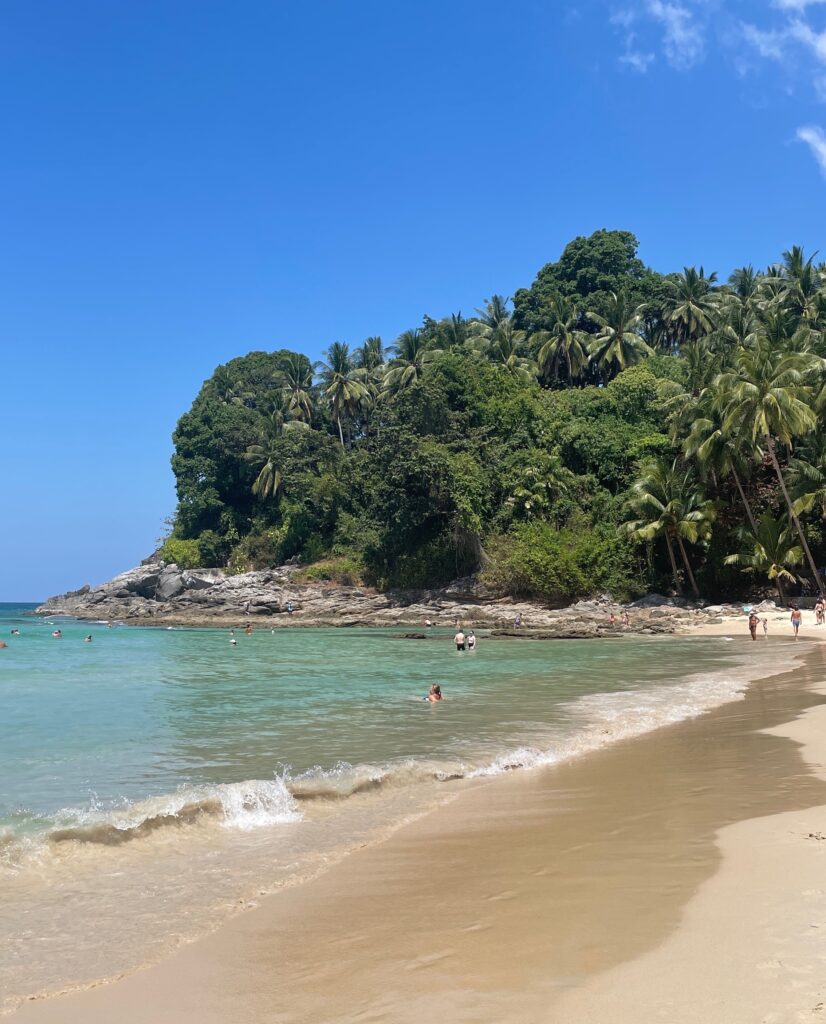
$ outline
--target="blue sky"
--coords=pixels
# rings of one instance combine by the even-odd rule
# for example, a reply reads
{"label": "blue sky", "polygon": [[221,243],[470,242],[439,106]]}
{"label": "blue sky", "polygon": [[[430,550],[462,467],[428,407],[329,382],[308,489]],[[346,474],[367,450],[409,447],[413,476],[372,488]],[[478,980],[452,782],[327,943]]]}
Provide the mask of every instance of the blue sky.
{"label": "blue sky", "polygon": [[768,264],[792,243],[821,248],[826,196],[826,0],[647,0],[562,2],[258,2],[47,2],[6,0],[0,12],[0,86],[2,90],[0,309],[2,478],[0,600],[32,599],[109,577],[150,552],[174,506],[170,433],[214,366],[249,350],[293,346],[317,358],[333,339],[356,343],[377,332],[388,342],[427,314],[469,313],[493,292],[512,294],[573,237],[603,227],[633,230],[643,259],[662,272],[699,263],[724,275],[741,263]]}

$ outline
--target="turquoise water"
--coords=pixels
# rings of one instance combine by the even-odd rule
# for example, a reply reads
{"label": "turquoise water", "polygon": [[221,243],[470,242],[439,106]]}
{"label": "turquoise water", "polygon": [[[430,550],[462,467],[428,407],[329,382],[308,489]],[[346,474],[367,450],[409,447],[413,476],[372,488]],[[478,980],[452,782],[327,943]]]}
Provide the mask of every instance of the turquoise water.
{"label": "turquoise water", "polygon": [[[0,941],[12,954],[0,971],[0,989],[17,996],[91,981],[163,953],[170,945],[209,926],[245,898],[305,878],[481,777],[515,767],[549,764],[703,710],[734,697],[744,685],[743,655],[722,641],[685,638],[547,642],[480,638],[476,652],[456,653],[450,631],[436,631],[425,641],[399,639],[397,630],[261,629],[230,644],[228,630],[137,628],[25,616],[26,607],[0,605],[0,716],[0,891],[10,922],[26,914],[26,932],[0,924]],[[421,700],[431,682],[441,683],[446,701],[432,706]]]}

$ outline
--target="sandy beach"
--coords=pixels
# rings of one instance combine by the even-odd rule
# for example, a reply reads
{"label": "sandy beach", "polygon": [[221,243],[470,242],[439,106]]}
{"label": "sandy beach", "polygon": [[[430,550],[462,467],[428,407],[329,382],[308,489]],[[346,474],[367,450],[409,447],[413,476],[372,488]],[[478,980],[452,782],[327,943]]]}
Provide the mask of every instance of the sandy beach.
{"label": "sandy beach", "polygon": [[[551,768],[514,773],[478,783],[448,804],[375,845],[364,848],[312,881],[277,894],[159,964],[100,987],[27,1003],[8,1018],[16,1024],[74,1022],[141,1024],[238,1022],[292,1024],[333,1021],[556,1022],[779,1022],[818,1019],[826,1000],[826,886],[821,882],[826,865],[826,650],[813,626],[793,645],[779,614],[766,639],[752,646],[742,621],[704,627],[754,649],[754,683],[741,701]],[[762,648],[776,654],[783,643],[795,668],[761,680]]]}

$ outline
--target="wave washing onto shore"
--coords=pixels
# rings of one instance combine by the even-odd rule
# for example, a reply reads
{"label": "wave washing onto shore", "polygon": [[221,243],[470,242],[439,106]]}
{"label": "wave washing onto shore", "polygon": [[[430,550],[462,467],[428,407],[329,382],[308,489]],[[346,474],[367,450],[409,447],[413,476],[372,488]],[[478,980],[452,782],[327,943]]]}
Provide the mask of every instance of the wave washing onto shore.
{"label": "wave washing onto shore", "polygon": [[163,829],[183,832],[194,826],[214,826],[243,832],[299,823],[304,819],[302,804],[342,801],[395,788],[489,777],[519,769],[535,769],[565,762],[600,748],[700,714],[743,696],[752,672],[747,667],[685,678],[681,683],[615,693],[590,694],[560,707],[580,722],[579,728],[565,735],[556,731],[529,745],[521,745],[478,759],[439,761],[409,758],[392,763],[353,765],[343,761],[330,768],[315,767],[294,775],[282,766],[271,780],[254,779],[207,788],[183,787],[177,792],[108,808],[94,802],[87,808],[64,808],[55,814],[50,826],[23,840],[11,833],[0,834],[0,863],[19,868],[29,855],[39,859],[50,849],[89,844],[113,847],[150,837]]}

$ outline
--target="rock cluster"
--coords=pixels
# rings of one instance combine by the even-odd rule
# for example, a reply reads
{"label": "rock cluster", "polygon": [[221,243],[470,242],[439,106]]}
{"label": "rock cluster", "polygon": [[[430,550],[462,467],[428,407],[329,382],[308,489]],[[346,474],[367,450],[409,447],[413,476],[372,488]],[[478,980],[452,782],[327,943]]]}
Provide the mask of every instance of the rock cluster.
{"label": "rock cluster", "polygon": [[[620,607],[606,595],[558,610],[491,594],[472,578],[459,579],[446,587],[428,591],[392,591],[381,593],[365,588],[303,583],[295,579],[300,570],[296,565],[229,576],[221,569],[187,570],[155,560],[132,569],[95,588],[90,586],[48,599],[37,613],[143,624],[207,626],[234,624],[249,620],[268,626],[420,626],[429,620],[442,627],[460,623],[497,629],[500,635],[571,637],[614,635],[627,630],[649,634],[675,632],[698,620],[707,621],[729,614],[742,615],[742,606],[691,607],[684,601],[651,594],[627,608],[628,626],[623,625]],[[617,617],[613,627],[609,620],[612,609]],[[522,626],[514,628],[519,616]]]}

